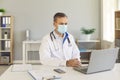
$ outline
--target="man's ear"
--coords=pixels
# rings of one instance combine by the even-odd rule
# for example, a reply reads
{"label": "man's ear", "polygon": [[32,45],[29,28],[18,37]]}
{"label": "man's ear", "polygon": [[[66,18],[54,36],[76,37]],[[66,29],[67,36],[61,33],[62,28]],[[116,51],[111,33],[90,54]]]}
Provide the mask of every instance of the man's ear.
{"label": "man's ear", "polygon": [[57,26],[55,22],[53,23],[55,30],[57,27]]}
{"label": "man's ear", "polygon": [[55,22],[53,24],[55,27]]}

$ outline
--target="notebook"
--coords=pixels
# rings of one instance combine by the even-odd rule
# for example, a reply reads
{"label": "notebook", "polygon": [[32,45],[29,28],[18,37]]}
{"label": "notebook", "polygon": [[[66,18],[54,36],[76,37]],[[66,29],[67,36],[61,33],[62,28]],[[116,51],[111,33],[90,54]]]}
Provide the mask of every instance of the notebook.
{"label": "notebook", "polygon": [[32,65],[30,64],[16,64],[12,65],[12,70],[10,71],[19,72],[24,72],[30,70],[32,70]]}
{"label": "notebook", "polygon": [[36,80],[61,80],[61,77],[53,73],[51,72],[53,71],[45,70],[32,70],[28,71],[28,72],[33,79]]}

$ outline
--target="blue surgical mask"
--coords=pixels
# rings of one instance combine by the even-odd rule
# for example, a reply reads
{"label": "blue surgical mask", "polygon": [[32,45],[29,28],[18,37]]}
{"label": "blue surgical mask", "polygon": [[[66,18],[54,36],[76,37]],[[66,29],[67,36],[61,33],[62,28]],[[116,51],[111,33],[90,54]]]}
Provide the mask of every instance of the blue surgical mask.
{"label": "blue surgical mask", "polygon": [[62,33],[63,35],[66,31],[67,33],[67,25],[58,25],[58,32]]}

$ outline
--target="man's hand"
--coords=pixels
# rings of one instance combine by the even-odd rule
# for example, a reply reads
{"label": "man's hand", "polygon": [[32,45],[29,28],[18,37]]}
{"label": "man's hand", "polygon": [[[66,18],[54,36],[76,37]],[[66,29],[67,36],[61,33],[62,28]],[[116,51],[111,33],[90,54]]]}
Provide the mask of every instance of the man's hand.
{"label": "man's hand", "polygon": [[66,66],[71,67],[76,67],[81,65],[81,63],[77,58],[75,59],[71,59],[67,61],[66,62]]}

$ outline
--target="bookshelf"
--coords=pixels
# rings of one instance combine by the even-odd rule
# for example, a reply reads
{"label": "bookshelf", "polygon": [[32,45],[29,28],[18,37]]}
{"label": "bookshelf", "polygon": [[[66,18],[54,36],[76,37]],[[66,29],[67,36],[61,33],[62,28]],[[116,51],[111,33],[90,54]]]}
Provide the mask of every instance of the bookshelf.
{"label": "bookshelf", "polygon": [[13,62],[13,18],[14,20],[13,16],[5,15],[1,16],[0,17],[0,64],[12,64]]}
{"label": "bookshelf", "polygon": [[[120,47],[120,11],[115,11],[115,45],[116,47]],[[119,52],[117,62],[120,62],[120,50]]]}

